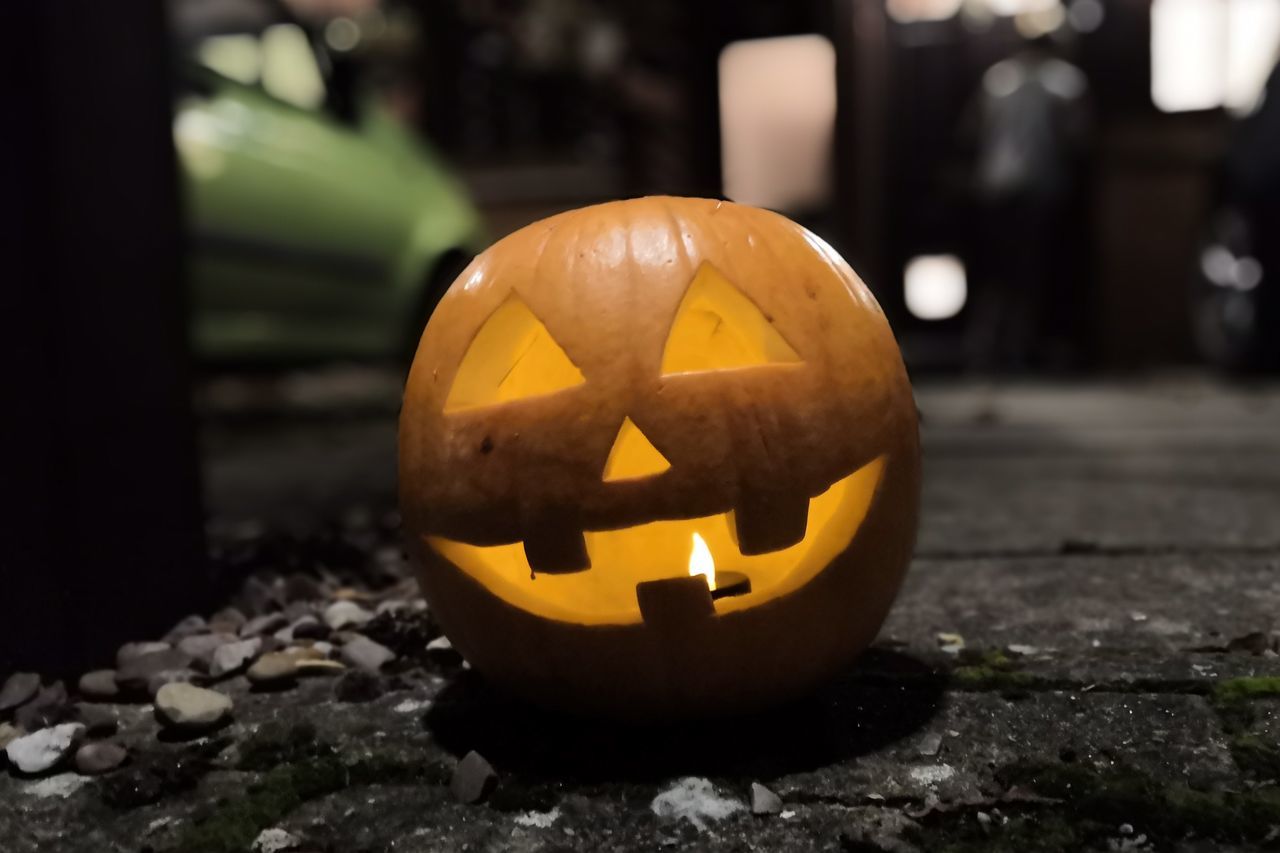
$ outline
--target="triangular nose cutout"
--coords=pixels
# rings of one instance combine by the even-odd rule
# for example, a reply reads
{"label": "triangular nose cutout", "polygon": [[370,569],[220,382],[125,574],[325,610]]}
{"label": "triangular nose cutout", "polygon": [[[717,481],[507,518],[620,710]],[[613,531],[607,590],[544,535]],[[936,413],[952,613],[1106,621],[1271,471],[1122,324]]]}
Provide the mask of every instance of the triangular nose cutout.
{"label": "triangular nose cutout", "polygon": [[653,445],[629,417],[624,419],[604,467],[602,480],[607,482],[642,478],[657,475],[670,468],[670,463]]}

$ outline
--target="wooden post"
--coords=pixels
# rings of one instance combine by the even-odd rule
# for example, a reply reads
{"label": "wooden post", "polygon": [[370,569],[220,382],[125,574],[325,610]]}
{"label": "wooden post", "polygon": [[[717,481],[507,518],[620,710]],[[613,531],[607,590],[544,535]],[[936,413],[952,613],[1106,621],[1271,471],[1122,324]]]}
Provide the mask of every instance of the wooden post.
{"label": "wooden post", "polygon": [[162,3],[104,3],[97,0],[63,0],[57,3],[18,3],[8,10],[9,38],[5,51],[6,120],[0,147],[0,208],[5,214],[0,295],[0,374],[4,376],[0,443],[0,676],[17,667],[55,672],[111,662],[118,641],[155,636],[198,603],[207,575],[204,569],[194,427],[189,405],[184,298],[180,269],[181,229],[171,125],[170,57]]}

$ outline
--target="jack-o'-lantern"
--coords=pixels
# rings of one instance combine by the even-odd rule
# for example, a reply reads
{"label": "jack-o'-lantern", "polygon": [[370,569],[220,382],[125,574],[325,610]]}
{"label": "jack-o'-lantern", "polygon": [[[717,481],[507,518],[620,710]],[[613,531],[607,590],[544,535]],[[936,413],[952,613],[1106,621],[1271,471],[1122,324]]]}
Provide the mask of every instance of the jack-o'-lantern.
{"label": "jack-o'-lantern", "polygon": [[907,376],[886,319],[863,283],[824,241],[778,214],[716,200],[655,197],[598,205],[554,216],[513,233],[476,258],[444,296],[423,334],[407,383],[400,425],[400,495],[407,537],[429,605],[455,645],[486,678],[544,705],[644,719],[669,718],[759,708],[807,690],[847,665],[875,636],[899,587],[914,541],[920,478],[916,411]]}

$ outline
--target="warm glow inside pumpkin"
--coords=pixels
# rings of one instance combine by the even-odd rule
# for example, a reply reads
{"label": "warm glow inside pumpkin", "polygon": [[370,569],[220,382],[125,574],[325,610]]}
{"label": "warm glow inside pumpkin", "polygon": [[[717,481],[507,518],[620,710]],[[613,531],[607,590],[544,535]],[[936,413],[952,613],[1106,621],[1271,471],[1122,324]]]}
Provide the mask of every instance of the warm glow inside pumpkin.
{"label": "warm glow inside pumpkin", "polygon": [[[586,531],[586,548],[591,566],[606,570],[540,575],[528,563],[522,542],[485,547],[433,535],[428,540],[439,553],[506,600],[542,617],[588,623],[626,623],[640,620],[635,585],[681,573],[694,561],[699,540],[707,550],[708,587],[715,591],[715,570],[732,570],[750,579],[750,593],[719,600],[715,609],[725,613],[789,592],[805,582],[849,545],[871,501],[882,466],[878,458],[841,479],[809,502],[807,529],[802,539],[789,547],[749,556],[739,552],[732,511],[694,519],[666,520],[614,530]],[[662,356],[662,376],[712,371],[748,370],[769,365],[800,365],[800,358],[754,303],[708,263],[703,263],[693,279],[677,313]],[[585,378],[526,305],[513,295],[501,304],[480,329],[464,357],[445,404],[445,412],[508,402],[553,393],[583,382]],[[625,416],[605,462],[600,478],[606,482],[657,477],[671,465],[634,422]]]}
{"label": "warm glow inside pumpkin", "polygon": [[[914,407],[896,346],[882,316],[860,281],[824,242],[779,216],[718,201],[658,198],[616,203],[561,215],[521,230],[481,255],[450,289],[426,330],[409,379],[401,422],[401,495],[412,546],[421,563],[424,590],[450,636],[480,670],[553,704],[565,704],[566,689],[588,707],[652,706],[671,711],[677,693],[695,710],[811,682],[865,645],[883,618],[909,556],[918,492],[918,454]],[[749,685],[747,652],[764,638],[780,649],[807,643],[807,657],[786,670],[758,666]],[[680,645],[697,633],[697,654],[716,658],[715,673],[683,672],[693,648]]]}

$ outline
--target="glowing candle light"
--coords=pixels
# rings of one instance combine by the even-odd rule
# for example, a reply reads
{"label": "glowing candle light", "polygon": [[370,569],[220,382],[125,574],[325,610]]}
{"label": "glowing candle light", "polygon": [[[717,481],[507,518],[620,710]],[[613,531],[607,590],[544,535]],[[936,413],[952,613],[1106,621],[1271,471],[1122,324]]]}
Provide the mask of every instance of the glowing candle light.
{"label": "glowing candle light", "polygon": [[706,579],[710,590],[716,590],[716,570],[714,560],[709,548],[701,535],[695,531],[692,535],[692,548],[689,560],[689,576],[703,575]]}

